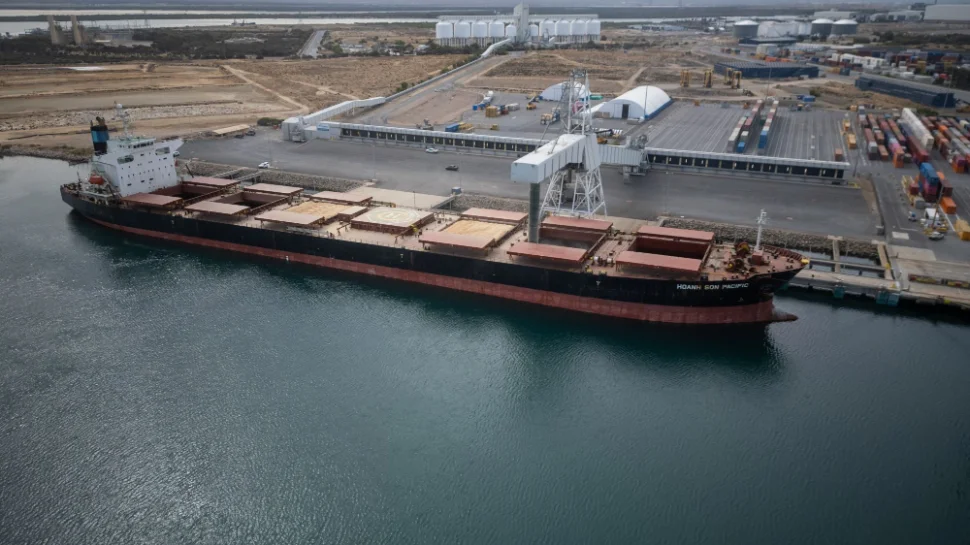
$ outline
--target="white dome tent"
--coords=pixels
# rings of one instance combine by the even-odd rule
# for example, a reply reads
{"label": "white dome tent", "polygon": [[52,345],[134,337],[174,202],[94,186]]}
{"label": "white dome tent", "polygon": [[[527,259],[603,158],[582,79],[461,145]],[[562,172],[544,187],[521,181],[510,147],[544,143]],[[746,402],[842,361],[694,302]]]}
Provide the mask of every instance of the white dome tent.
{"label": "white dome tent", "polygon": [[[560,101],[567,89],[568,82],[563,82],[553,85],[544,90],[539,96],[540,100],[555,101]],[[576,88],[575,95],[577,98],[584,99],[588,98],[590,94],[583,84],[579,83],[576,83]]]}
{"label": "white dome tent", "polygon": [[610,117],[618,119],[650,119],[659,113],[672,102],[668,94],[658,87],[650,86],[639,86],[596,108],[596,111],[609,113]]}

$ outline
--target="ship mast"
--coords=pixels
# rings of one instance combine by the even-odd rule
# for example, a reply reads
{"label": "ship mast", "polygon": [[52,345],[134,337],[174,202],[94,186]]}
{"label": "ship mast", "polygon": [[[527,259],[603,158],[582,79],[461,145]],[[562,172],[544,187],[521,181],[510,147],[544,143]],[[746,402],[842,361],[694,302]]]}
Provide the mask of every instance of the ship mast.
{"label": "ship mast", "polygon": [[761,209],[760,213],[757,219],[757,224],[758,226],[756,240],[755,251],[759,251],[761,249],[761,245],[763,226],[767,223],[768,219],[765,210]]}
{"label": "ship mast", "polygon": [[130,129],[130,114],[123,107],[120,103],[116,103],[115,107],[116,111],[116,118],[121,119],[123,123],[125,138],[130,139],[131,138]]}

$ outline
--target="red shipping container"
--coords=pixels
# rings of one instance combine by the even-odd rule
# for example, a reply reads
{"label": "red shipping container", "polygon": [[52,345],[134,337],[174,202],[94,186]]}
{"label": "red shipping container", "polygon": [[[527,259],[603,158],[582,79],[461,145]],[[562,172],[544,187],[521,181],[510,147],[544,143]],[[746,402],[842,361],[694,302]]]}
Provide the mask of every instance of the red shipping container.
{"label": "red shipping container", "polygon": [[939,187],[930,184],[924,181],[922,187],[924,195],[937,195]]}
{"label": "red shipping container", "polygon": [[915,196],[919,194],[919,184],[916,182],[912,182],[909,186],[909,194]]}

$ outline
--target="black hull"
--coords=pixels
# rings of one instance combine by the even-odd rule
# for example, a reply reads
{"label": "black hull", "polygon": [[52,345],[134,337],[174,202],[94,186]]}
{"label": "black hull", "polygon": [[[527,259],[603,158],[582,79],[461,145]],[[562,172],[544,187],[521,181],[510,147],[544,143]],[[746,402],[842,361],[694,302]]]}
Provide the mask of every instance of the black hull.
{"label": "black hull", "polygon": [[[439,277],[459,281],[446,287],[486,293],[485,284],[523,293],[534,292],[567,296],[554,306],[614,315],[638,314],[637,305],[673,312],[676,316],[655,321],[717,323],[763,321],[775,321],[784,317],[765,318],[764,308],[770,308],[773,293],[785,286],[799,269],[744,280],[721,282],[698,282],[606,276],[544,268],[523,264],[488,261],[472,257],[411,250],[219,222],[95,203],[68,190],[61,190],[63,200],[84,216],[103,224],[130,232],[207,246],[288,259],[337,268],[440,285]],[[715,310],[728,311],[732,308],[742,312],[736,321],[722,311],[719,318],[705,319],[704,314]],[[620,311],[602,311],[613,302]],[[572,298],[591,300],[589,305],[579,304]],[[536,296],[530,295],[507,298],[527,300]],[[697,321],[683,314],[697,313]],[[433,283],[425,279],[436,277]]]}

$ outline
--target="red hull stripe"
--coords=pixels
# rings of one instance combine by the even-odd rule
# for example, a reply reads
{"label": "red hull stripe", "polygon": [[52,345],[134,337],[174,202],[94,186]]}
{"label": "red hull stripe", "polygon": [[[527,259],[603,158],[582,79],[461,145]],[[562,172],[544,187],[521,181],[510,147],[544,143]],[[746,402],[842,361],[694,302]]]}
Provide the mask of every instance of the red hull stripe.
{"label": "red hull stripe", "polygon": [[599,315],[651,322],[694,324],[765,323],[793,319],[790,315],[775,312],[771,300],[750,305],[722,307],[694,307],[657,305],[612,301],[544,291],[401,269],[276,250],[177,234],[166,233],[118,225],[89,218],[100,225],[133,234],[200,246],[250,254],[374,276],[389,278],[540,305]]}

